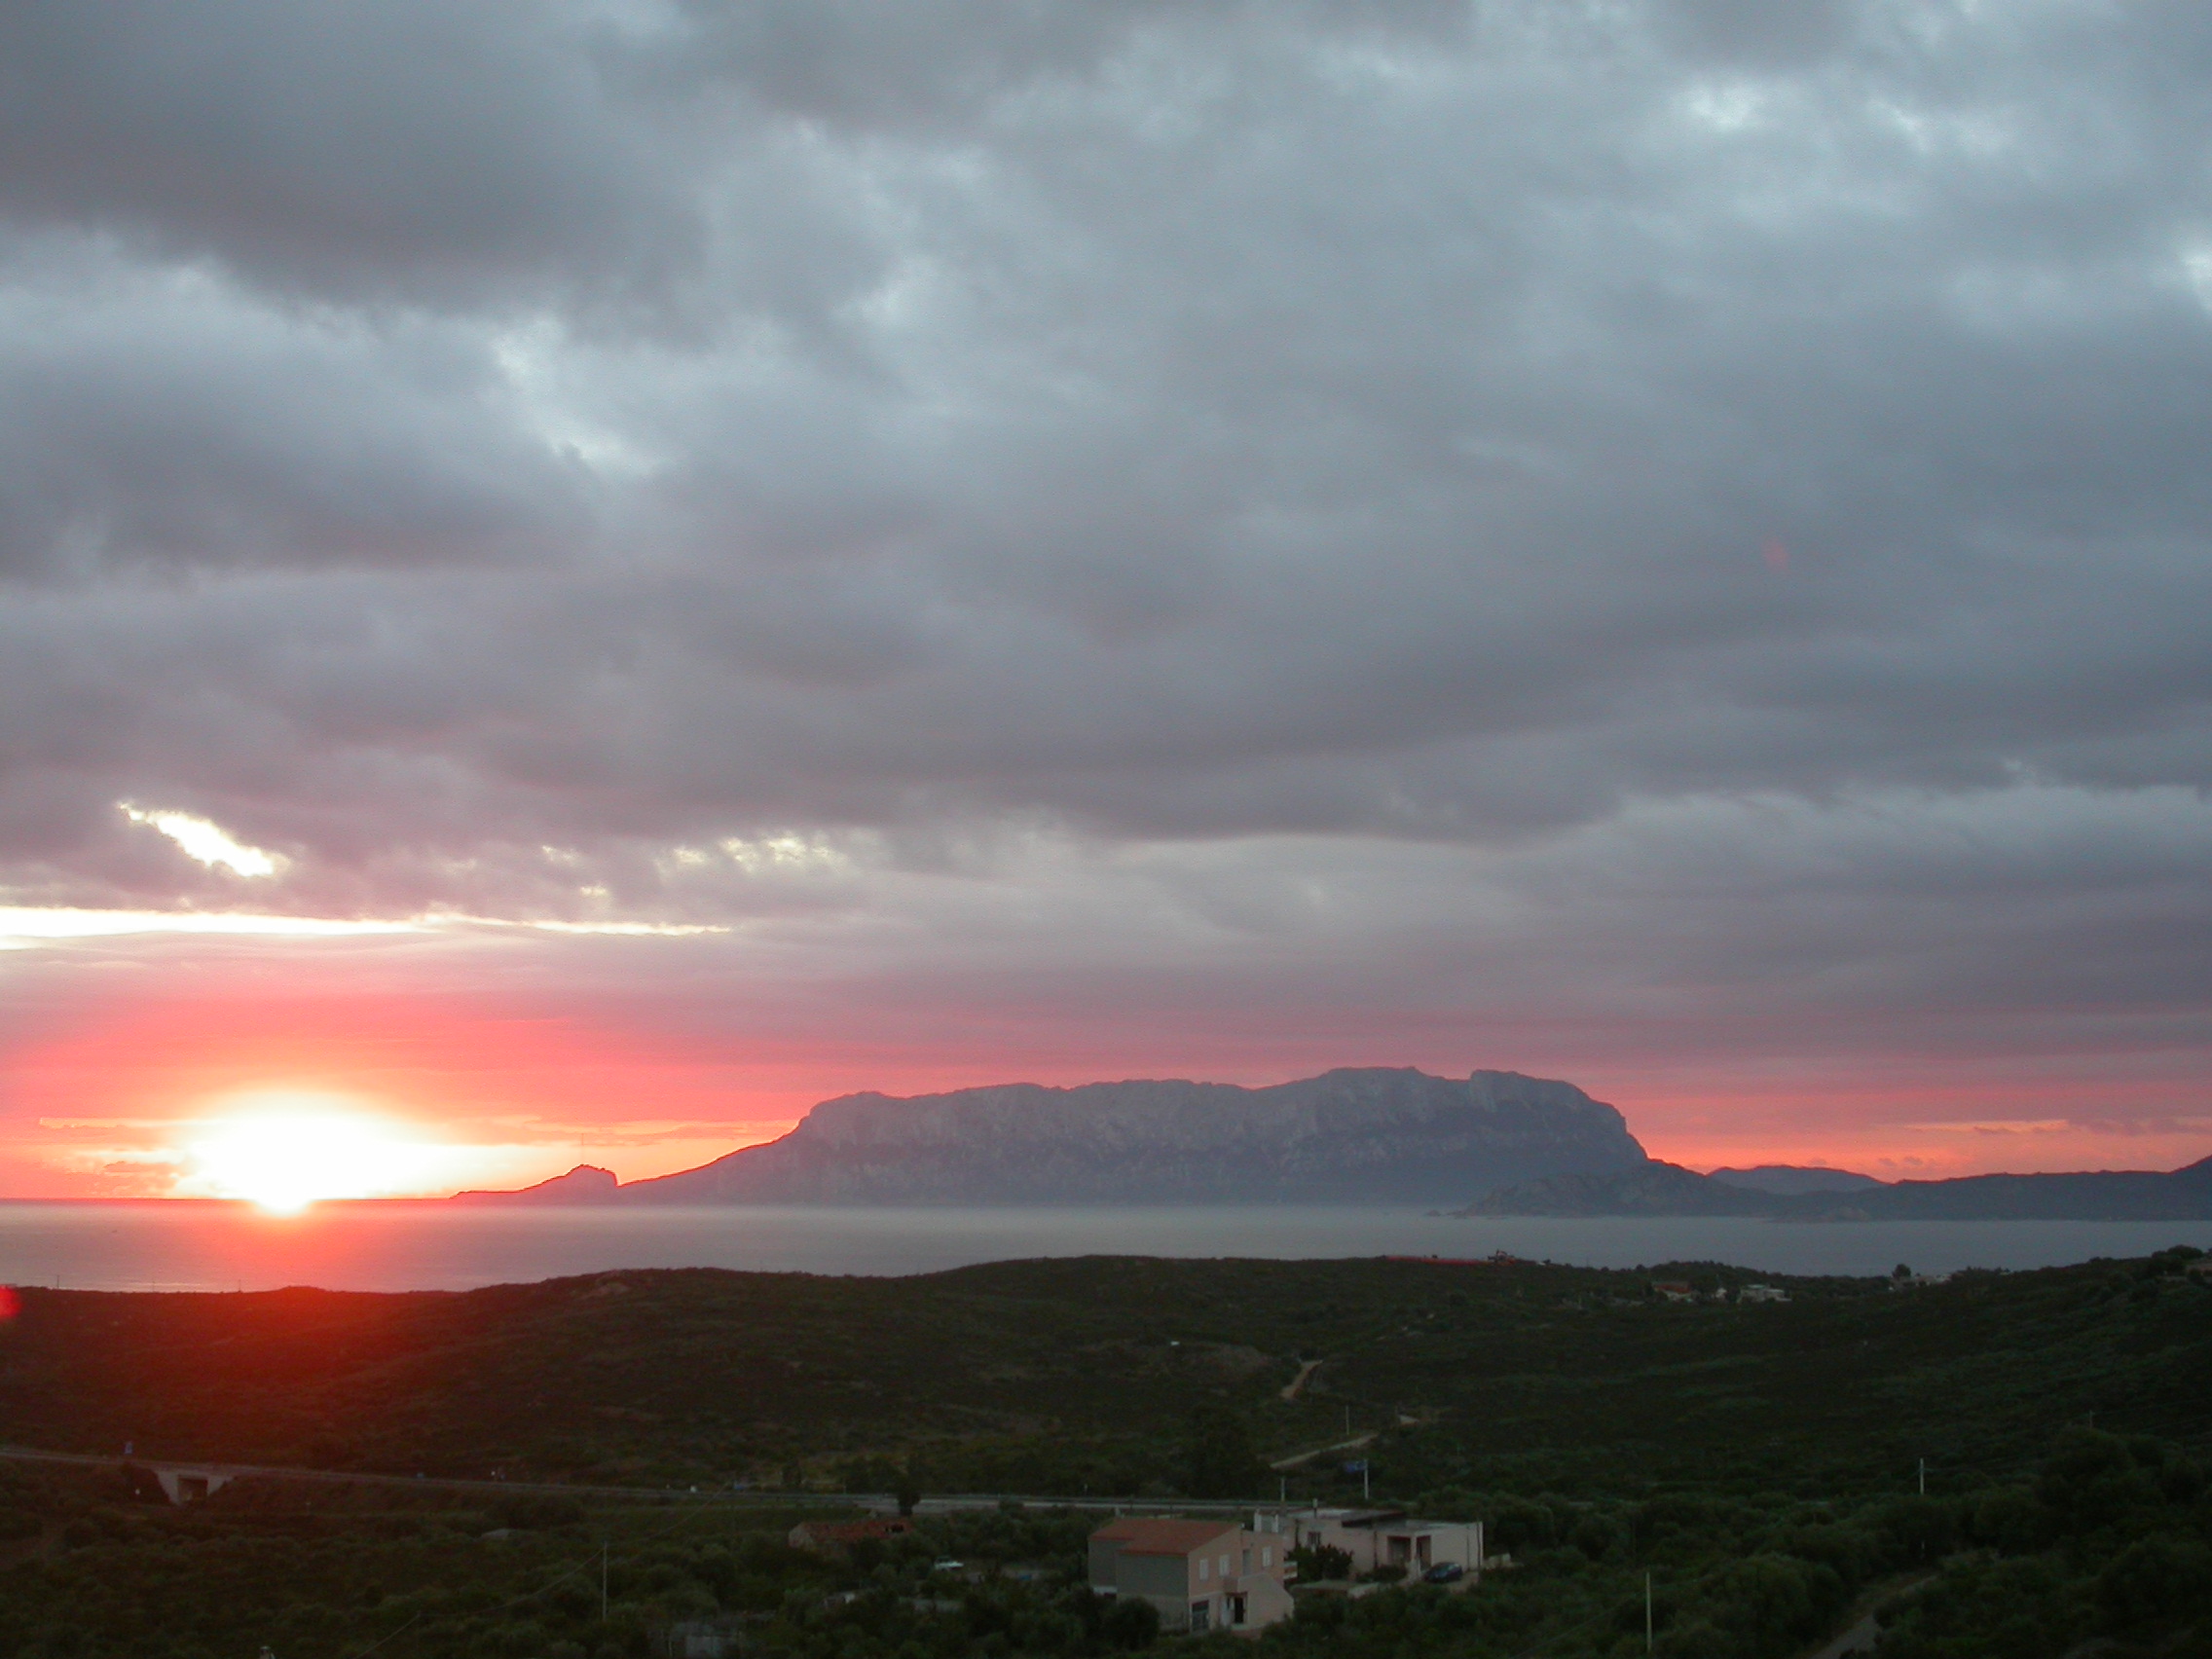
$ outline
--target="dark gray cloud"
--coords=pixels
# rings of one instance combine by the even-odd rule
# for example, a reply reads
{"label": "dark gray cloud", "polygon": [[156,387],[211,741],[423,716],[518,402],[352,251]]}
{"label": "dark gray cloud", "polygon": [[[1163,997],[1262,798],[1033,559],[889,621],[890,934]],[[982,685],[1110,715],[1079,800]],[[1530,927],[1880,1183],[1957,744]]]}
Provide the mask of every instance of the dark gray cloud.
{"label": "dark gray cloud", "polygon": [[439,566],[496,560],[557,563],[588,534],[594,486],[581,462],[516,423],[512,389],[486,342],[418,318],[377,329],[346,315],[279,315],[240,307],[194,273],[118,272],[94,250],[50,244],[18,247],[18,280],[0,300],[0,334],[12,343],[0,403],[0,574],[80,580],[154,569],[214,572],[250,566]]}
{"label": "dark gray cloud", "polygon": [[620,18],[576,6],[344,3],[307,12],[255,0],[130,4],[76,12],[15,4],[0,12],[0,202],[31,223],[97,227],[138,243],[149,258],[214,257],[255,277],[366,298],[510,283],[567,288],[575,270],[603,278],[631,271],[682,238],[684,204],[657,182],[647,135],[616,106],[603,51]]}
{"label": "dark gray cloud", "polygon": [[[1131,972],[1206,973],[1210,939],[1309,938],[1316,985],[1358,981],[1393,1007],[1569,1007],[1604,959],[1621,1005],[1721,985],[1898,1009],[1953,985],[1960,1018],[2026,1005],[2200,1012],[2212,746],[2212,24],[2196,7],[1662,4],[1611,6],[583,5],[0,7],[0,867],[18,900],[815,927],[831,945],[907,925],[949,961],[973,930],[1022,976],[1127,934]],[[203,867],[116,803],[195,813],[288,862],[266,878]],[[1158,861],[1163,898],[1094,886],[1115,858]],[[1098,925],[1124,905],[1179,919],[1158,933]],[[1306,932],[1310,892],[1339,893],[1328,929]]]}

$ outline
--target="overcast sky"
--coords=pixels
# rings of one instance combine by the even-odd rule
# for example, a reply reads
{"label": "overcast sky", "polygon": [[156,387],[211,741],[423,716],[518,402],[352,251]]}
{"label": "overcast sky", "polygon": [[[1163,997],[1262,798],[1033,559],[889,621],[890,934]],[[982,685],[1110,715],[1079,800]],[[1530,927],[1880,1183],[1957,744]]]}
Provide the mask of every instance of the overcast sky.
{"label": "overcast sky", "polygon": [[2212,11],[2194,3],[1246,3],[1172,0],[703,3],[0,3],[0,1188],[124,1190],[172,1121],[261,1083],[342,1086],[545,1174],[587,1153],[632,1176],[699,1161],[842,1089],[1165,1074],[1268,1082],[1342,1063],[1566,1075],[1621,1105],[1652,1150],[1704,1164],[1775,1155],[1899,1170],[2172,1164],[2212,1151]]}

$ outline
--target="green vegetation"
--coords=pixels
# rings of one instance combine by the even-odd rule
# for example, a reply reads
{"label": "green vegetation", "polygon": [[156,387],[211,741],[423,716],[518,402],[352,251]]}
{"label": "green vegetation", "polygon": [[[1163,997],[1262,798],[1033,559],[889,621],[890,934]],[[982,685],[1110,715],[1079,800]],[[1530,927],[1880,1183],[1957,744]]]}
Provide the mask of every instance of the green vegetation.
{"label": "green vegetation", "polygon": [[[924,1490],[1160,1494],[1232,1490],[1251,1456],[1221,1437],[1225,1417],[1261,1460],[1376,1431],[1375,1478],[1401,1493],[1470,1481],[1588,1494],[1674,1481],[1773,1483],[1811,1497],[1883,1489],[1924,1456],[1952,1471],[2026,1460],[2072,1419],[2187,1439],[2201,1431],[2212,1346],[2203,1289],[2158,1264],[1962,1275],[1948,1284],[1894,1292],[1885,1280],[1787,1280],[1788,1305],[1665,1304],[1650,1290],[1654,1278],[1729,1289],[1754,1276],[1708,1264],[1621,1272],[1524,1264],[1473,1267],[1387,1261],[1291,1263],[1088,1259],[1003,1264],[900,1280],[691,1271],[629,1272],[454,1294],[118,1295],[23,1289],[21,1316],[0,1338],[0,1423],[24,1446],[348,1469],[680,1486],[729,1483],[884,1490],[910,1465]],[[1321,1497],[1346,1489],[1325,1461],[1291,1491]],[[1194,1416],[1214,1423],[1205,1471],[1195,1468]],[[1304,1357],[1324,1360],[1292,1401],[1279,1398]]]}
{"label": "green vegetation", "polygon": [[[1039,1508],[923,1516],[916,1531],[831,1561],[787,1548],[782,1534],[803,1513],[832,1513],[838,1490],[1346,1497],[1359,1490],[1344,1461],[1368,1459],[1377,1493],[1444,1516],[1481,1517],[1517,1564],[1456,1593],[1418,1586],[1348,1600],[1309,1598],[1259,1645],[1280,1655],[1627,1655],[1643,1651],[1646,1573],[1657,1651],[1689,1659],[1788,1659],[1879,1602],[1885,1659],[2060,1655],[2095,1639],[2111,1653],[2212,1654],[2212,1296],[2181,1249],[2154,1258],[1894,1290],[1886,1280],[1785,1280],[1787,1305],[1659,1301],[1653,1278],[1725,1290],[1751,1275],[1705,1264],[1621,1273],[1532,1265],[1075,1261],[1005,1264],[901,1281],[643,1272],[450,1296],[116,1296],[31,1291],[0,1345],[0,1421],[18,1445],[446,1475],[677,1486],[651,1500],[244,1481],[187,1510],[148,1501],[116,1473],[0,1465],[0,1656],[276,1653],[278,1659],[498,1654],[524,1659],[661,1653],[684,1620],[726,1631],[753,1659],[928,1659],[956,1653],[1101,1655],[1149,1644],[1142,1615],[1088,1596],[1080,1548],[1095,1518]],[[689,1494],[740,1479],[793,1488],[785,1509],[737,1509]],[[1266,1464],[1349,1439],[1365,1443],[1275,1472]]]}

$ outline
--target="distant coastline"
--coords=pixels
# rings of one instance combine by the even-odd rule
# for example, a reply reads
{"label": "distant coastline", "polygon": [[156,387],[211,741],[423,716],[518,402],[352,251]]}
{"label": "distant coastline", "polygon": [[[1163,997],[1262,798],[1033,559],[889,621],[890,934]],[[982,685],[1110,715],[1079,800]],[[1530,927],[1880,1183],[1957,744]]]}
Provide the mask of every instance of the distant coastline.
{"label": "distant coastline", "polygon": [[80,1289],[223,1292],[303,1285],[359,1291],[450,1290],[640,1268],[698,1268],[827,1275],[901,1276],[990,1262],[1106,1255],[1290,1261],[1398,1256],[1487,1257],[1500,1250],[1520,1259],[1624,1268],[1673,1261],[1729,1261],[1762,1272],[1882,1275],[1903,1261],[1921,1273],[1977,1268],[2020,1270],[2147,1254],[2181,1242],[2212,1249],[2212,1222],[1871,1222],[1846,1226],[1794,1225],[1749,1217],[1456,1217],[1399,1206],[1217,1205],[954,1206],[828,1205],[461,1205],[442,1199],[350,1199],[322,1201],[299,1215],[272,1216],[241,1200],[63,1200],[0,1204],[0,1282]]}
{"label": "distant coastline", "polygon": [[1973,1175],[1941,1180],[1879,1182],[1868,1177],[1854,1185],[1808,1191],[1762,1190],[1658,1161],[1632,1171],[1548,1177],[1493,1190],[1456,1214],[1487,1217],[1723,1216],[1783,1222],[1959,1221],[2189,1221],[2212,1219],[2212,1157],[2172,1171],[2108,1171]]}

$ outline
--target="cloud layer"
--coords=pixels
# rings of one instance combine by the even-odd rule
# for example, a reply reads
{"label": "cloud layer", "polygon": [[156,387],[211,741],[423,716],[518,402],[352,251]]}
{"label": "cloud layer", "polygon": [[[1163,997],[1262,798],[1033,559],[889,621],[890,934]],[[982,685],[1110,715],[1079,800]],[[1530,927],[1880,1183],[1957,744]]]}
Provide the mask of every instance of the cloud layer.
{"label": "cloud layer", "polygon": [[[1216,1063],[1288,1067],[1321,1027],[1393,1056],[1592,1066],[1622,1082],[1759,1055],[1836,1079],[1914,1055],[1977,1076],[2114,1080],[2143,1120],[2204,1119],[2212,900],[2212,18],[2187,5],[1326,4],[353,4],[172,3],[0,14],[0,902],[18,905],[707,927],[682,943],[469,936],[563,1008],[663,982],[705,1028],[753,1032],[780,963],[856,1019],[917,997],[958,1023],[980,1080],[1046,1051],[1148,1071],[1183,1017],[1239,1031]],[[11,958],[23,1008],[78,1004],[93,980],[48,946]],[[269,858],[271,875],[197,859],[151,815],[186,813]]]}

